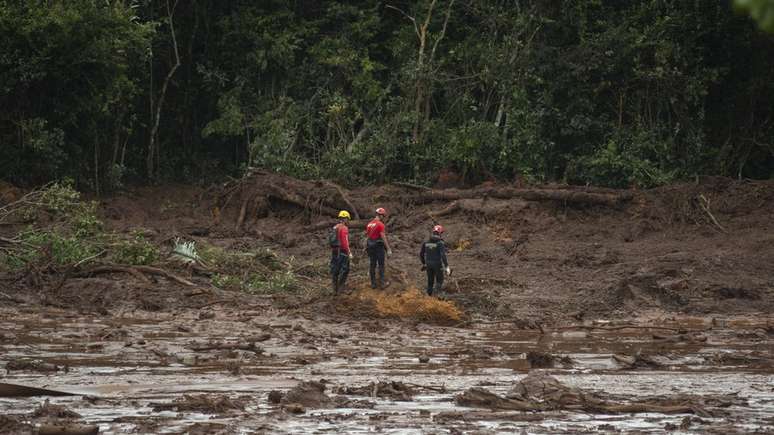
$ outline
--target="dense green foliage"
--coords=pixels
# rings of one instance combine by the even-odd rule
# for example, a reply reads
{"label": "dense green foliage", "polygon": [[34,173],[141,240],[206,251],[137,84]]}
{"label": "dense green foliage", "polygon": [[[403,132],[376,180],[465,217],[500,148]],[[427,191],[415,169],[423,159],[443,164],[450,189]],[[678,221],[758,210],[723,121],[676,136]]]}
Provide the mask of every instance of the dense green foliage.
{"label": "dense green foliage", "polygon": [[[346,183],[372,183],[398,179],[431,182],[441,168],[458,172],[467,183],[489,178],[565,181],[616,186],[649,186],[702,174],[763,178],[774,177],[773,106],[774,38],[760,31],[749,15],[736,13],[730,1],[608,0],[476,0],[312,1],[122,0],[49,2],[0,0],[0,176],[18,184],[34,184],[66,176],[98,191],[118,188],[124,183],[174,179],[201,180],[249,166],[263,166],[303,177],[327,177]],[[770,0],[735,0],[737,8],[748,12],[766,29],[771,29],[772,9]]]}

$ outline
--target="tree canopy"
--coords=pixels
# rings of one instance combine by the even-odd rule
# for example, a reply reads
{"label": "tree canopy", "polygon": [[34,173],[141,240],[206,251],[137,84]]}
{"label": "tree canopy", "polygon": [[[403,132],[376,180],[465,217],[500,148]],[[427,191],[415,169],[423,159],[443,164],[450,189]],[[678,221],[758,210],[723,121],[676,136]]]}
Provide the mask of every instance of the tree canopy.
{"label": "tree canopy", "polygon": [[[124,183],[169,180],[207,181],[212,175],[235,173],[248,166],[259,166],[306,178],[324,177],[351,184],[406,180],[431,183],[442,170],[453,171],[469,184],[492,178],[647,187],[704,174],[759,178],[774,177],[773,95],[774,37],[759,30],[774,28],[774,8],[770,0],[703,1],[631,0],[527,0],[311,1],[124,0],[48,2],[0,0],[0,175],[17,184],[35,184],[67,176],[96,191],[115,189]],[[734,5],[751,15],[735,13]]]}

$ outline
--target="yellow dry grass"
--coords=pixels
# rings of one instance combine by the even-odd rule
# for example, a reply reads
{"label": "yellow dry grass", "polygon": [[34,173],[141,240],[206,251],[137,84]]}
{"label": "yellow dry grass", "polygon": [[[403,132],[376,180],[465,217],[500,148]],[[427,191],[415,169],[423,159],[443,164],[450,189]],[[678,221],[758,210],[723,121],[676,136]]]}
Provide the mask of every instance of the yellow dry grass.
{"label": "yellow dry grass", "polygon": [[441,324],[453,324],[462,321],[464,314],[453,302],[440,300],[434,297],[428,296],[413,286],[399,293],[393,293],[373,290],[368,288],[358,290],[351,296],[360,304],[371,306],[375,314],[381,317],[386,317],[417,320]]}

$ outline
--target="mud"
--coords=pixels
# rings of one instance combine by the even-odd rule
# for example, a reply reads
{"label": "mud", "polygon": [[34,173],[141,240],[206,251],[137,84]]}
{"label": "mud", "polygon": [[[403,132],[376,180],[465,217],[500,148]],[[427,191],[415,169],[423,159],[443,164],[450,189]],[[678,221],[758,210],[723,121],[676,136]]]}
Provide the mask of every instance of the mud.
{"label": "mud", "polygon": [[[1,382],[75,393],[71,396],[0,397],[0,433],[38,433],[63,419],[39,414],[41,409],[61,410],[67,424],[108,433],[312,433],[316,432],[461,433],[534,433],[623,432],[742,433],[774,431],[774,235],[774,183],[711,179],[639,193],[551,186],[520,192],[496,186],[482,187],[483,198],[464,191],[432,192],[405,185],[345,189],[267,175],[268,191],[254,184],[227,199],[222,188],[205,190],[182,186],[147,188],[100,201],[105,227],[118,232],[140,230],[166,251],[175,236],[228,250],[264,255],[304,283],[299,291],[252,295],[214,286],[215,271],[181,265],[165,257],[159,270],[130,268],[30,271],[24,275],[0,275],[0,366],[5,374]],[[557,406],[521,411],[489,409],[454,400],[472,389],[505,401],[528,375],[550,375],[570,396],[592,398],[591,406],[580,409]],[[352,227],[355,256],[348,291],[334,297],[328,289],[326,235],[329,210],[349,201],[362,217]],[[394,253],[388,260],[388,290],[372,291],[367,282],[367,261],[357,244],[367,215],[376,203],[389,209],[388,230]],[[444,224],[453,272],[439,298],[425,297],[417,250],[433,222]],[[712,220],[698,201],[710,197]],[[310,204],[302,192],[319,188]],[[643,404],[688,408],[635,408]],[[451,204],[440,197],[460,197]]]}
{"label": "mud", "polygon": [[[42,407],[62,406],[81,424],[98,425],[103,433],[263,433],[308,433],[317,431],[425,433],[432,430],[497,432],[564,433],[599,430],[660,432],[673,425],[688,433],[744,433],[773,430],[774,336],[765,330],[774,319],[681,317],[657,319],[635,323],[591,322],[543,330],[513,328],[506,323],[474,322],[462,328],[418,324],[414,326],[391,320],[330,322],[325,314],[303,316],[266,312],[242,320],[237,309],[214,307],[215,319],[199,320],[197,310],[180,309],[172,313],[138,312],[113,316],[77,315],[61,309],[23,310],[0,308],[0,329],[14,333],[17,340],[0,343],[0,366],[21,358],[68,366],[70,371],[53,374],[31,370],[8,371],[3,381],[82,394],[71,397],[0,398],[1,424],[41,426],[46,421],[35,414]],[[529,374],[548,374],[571,390],[626,406],[660,397],[661,405],[689,396],[707,412],[641,413],[630,407],[622,414],[596,409],[489,413],[455,403],[454,398],[475,386],[504,398]],[[705,341],[663,341],[653,336],[664,328],[703,334]],[[201,350],[199,343],[248,343],[258,334],[263,352],[215,346]],[[572,362],[547,369],[530,368],[537,353]],[[634,365],[620,355],[648,355],[658,366]],[[731,395],[736,400],[724,402],[715,399]],[[418,356],[426,356],[429,362],[421,363]],[[106,334],[120,329],[123,334]]]}

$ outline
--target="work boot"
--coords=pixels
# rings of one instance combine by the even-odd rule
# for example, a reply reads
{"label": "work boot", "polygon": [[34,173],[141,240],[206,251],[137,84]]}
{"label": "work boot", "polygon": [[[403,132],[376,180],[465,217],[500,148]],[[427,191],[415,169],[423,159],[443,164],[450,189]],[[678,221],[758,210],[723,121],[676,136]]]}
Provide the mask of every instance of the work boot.
{"label": "work boot", "polygon": [[338,293],[348,293],[349,291],[349,289],[346,284],[346,279],[341,279],[338,284]]}
{"label": "work boot", "polygon": [[390,281],[380,281],[379,286],[380,289],[385,289],[390,285]]}

